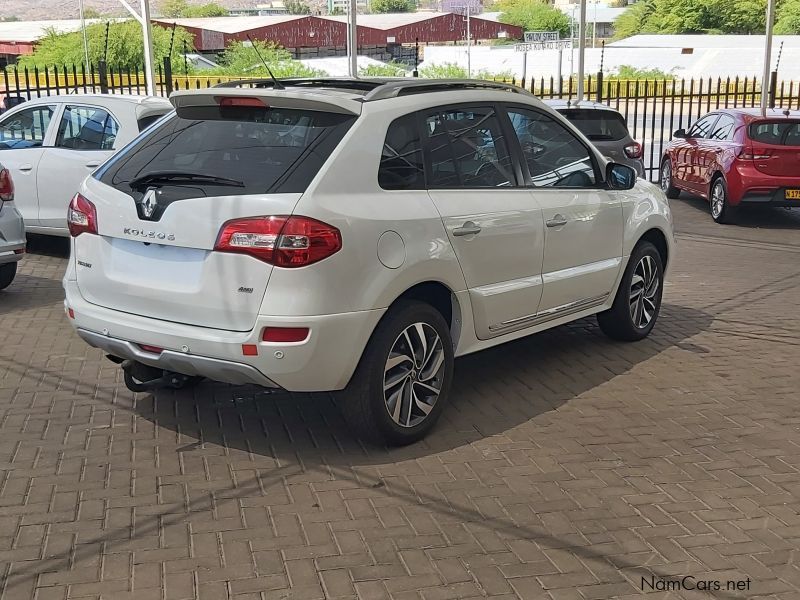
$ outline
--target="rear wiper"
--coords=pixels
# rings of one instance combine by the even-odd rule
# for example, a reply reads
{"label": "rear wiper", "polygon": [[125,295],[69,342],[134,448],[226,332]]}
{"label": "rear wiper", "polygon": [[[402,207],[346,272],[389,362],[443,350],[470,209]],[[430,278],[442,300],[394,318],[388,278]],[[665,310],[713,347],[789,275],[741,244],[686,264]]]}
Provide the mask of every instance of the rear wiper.
{"label": "rear wiper", "polygon": [[245,187],[244,182],[228,178],[203,174],[174,171],[155,171],[140,176],[133,179],[128,183],[131,188],[137,188],[152,183],[170,182],[175,183],[208,183],[222,186],[237,187]]}

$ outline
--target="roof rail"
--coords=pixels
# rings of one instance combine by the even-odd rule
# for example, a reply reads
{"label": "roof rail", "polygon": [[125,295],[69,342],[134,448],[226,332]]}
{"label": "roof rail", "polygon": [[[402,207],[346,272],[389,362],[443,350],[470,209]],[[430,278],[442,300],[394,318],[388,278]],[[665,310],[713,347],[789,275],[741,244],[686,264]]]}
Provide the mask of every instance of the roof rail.
{"label": "roof rail", "polygon": [[[357,91],[368,92],[384,84],[385,81],[370,79],[342,78],[281,78],[280,83],[288,87],[323,88],[330,88]],[[213,87],[222,88],[248,87],[261,88],[274,88],[274,81],[269,78],[258,78],[256,79],[246,79],[234,80],[217,84]]]}
{"label": "roof rail", "polygon": [[412,94],[443,91],[466,90],[471,89],[500,90],[532,96],[527,90],[510,84],[491,81],[463,79],[399,79],[390,81],[376,87],[365,95],[364,100],[365,102]]}

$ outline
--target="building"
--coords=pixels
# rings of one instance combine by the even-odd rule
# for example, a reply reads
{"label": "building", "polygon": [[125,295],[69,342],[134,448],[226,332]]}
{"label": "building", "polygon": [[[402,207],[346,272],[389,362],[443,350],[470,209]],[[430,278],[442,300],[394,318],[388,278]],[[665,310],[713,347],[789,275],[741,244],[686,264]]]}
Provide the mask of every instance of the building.
{"label": "building", "polygon": [[[71,20],[19,21],[0,22],[0,66],[13,63],[19,55],[31,54],[38,40],[46,36],[50,30],[60,33],[68,33],[80,30],[82,22],[78,19]],[[100,21],[96,19],[87,19],[87,25]]]}
{"label": "building", "polygon": [[[346,14],[349,9],[349,0],[327,0],[327,7],[328,13],[332,15],[341,14]],[[369,0],[357,0],[357,9],[359,12],[363,11],[365,12],[369,10]]]}
{"label": "building", "polygon": [[258,4],[252,7],[240,8],[233,8],[229,9],[229,16],[258,16],[281,15],[288,14],[288,11],[283,0],[273,0],[269,2]]}

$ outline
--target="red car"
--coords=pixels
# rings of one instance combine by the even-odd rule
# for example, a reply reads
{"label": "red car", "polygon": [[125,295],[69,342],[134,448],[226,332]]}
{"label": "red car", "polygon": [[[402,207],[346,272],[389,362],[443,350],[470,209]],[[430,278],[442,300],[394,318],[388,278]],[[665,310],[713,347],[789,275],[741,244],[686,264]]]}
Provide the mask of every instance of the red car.
{"label": "red car", "polygon": [[737,206],[751,204],[800,207],[800,110],[768,109],[765,114],[758,108],[717,109],[697,120],[688,131],[680,129],[673,134],[673,139],[666,147],[660,169],[660,186],[669,198],[676,198],[682,190],[709,200],[711,214],[716,223],[728,222]]}

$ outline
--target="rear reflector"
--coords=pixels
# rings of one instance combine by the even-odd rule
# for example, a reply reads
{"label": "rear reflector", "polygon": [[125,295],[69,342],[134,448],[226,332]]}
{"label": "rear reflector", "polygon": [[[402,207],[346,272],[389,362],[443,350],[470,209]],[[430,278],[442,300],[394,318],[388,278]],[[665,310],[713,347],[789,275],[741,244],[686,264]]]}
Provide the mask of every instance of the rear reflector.
{"label": "rear reflector", "polygon": [[150,353],[156,354],[160,354],[162,353],[164,349],[160,347],[149,345],[143,344],[139,344],[139,347],[143,350]]}
{"label": "rear reflector", "polygon": [[67,312],[69,318],[74,320],[75,316],[74,310],[72,308],[68,308]]}
{"label": "rear reflector", "polygon": [[261,108],[263,109],[268,108],[267,104],[261,99],[256,97],[222,97],[218,99],[220,107],[244,107]]}
{"label": "rear reflector", "polygon": [[9,171],[3,167],[0,171],[0,201],[9,202],[14,200],[14,186]]}
{"label": "rear reflector", "polygon": [[253,344],[242,344],[242,352],[244,356],[258,356],[258,350],[257,345]]}
{"label": "rear reflector", "polygon": [[26,248],[20,248],[22,249],[18,249],[14,250],[14,253],[17,254],[24,254],[26,250],[24,249]]}
{"label": "rear reflector", "polygon": [[309,328],[269,327],[265,327],[262,333],[262,341],[269,342],[281,342],[285,343],[298,342],[302,342],[308,338]]}

